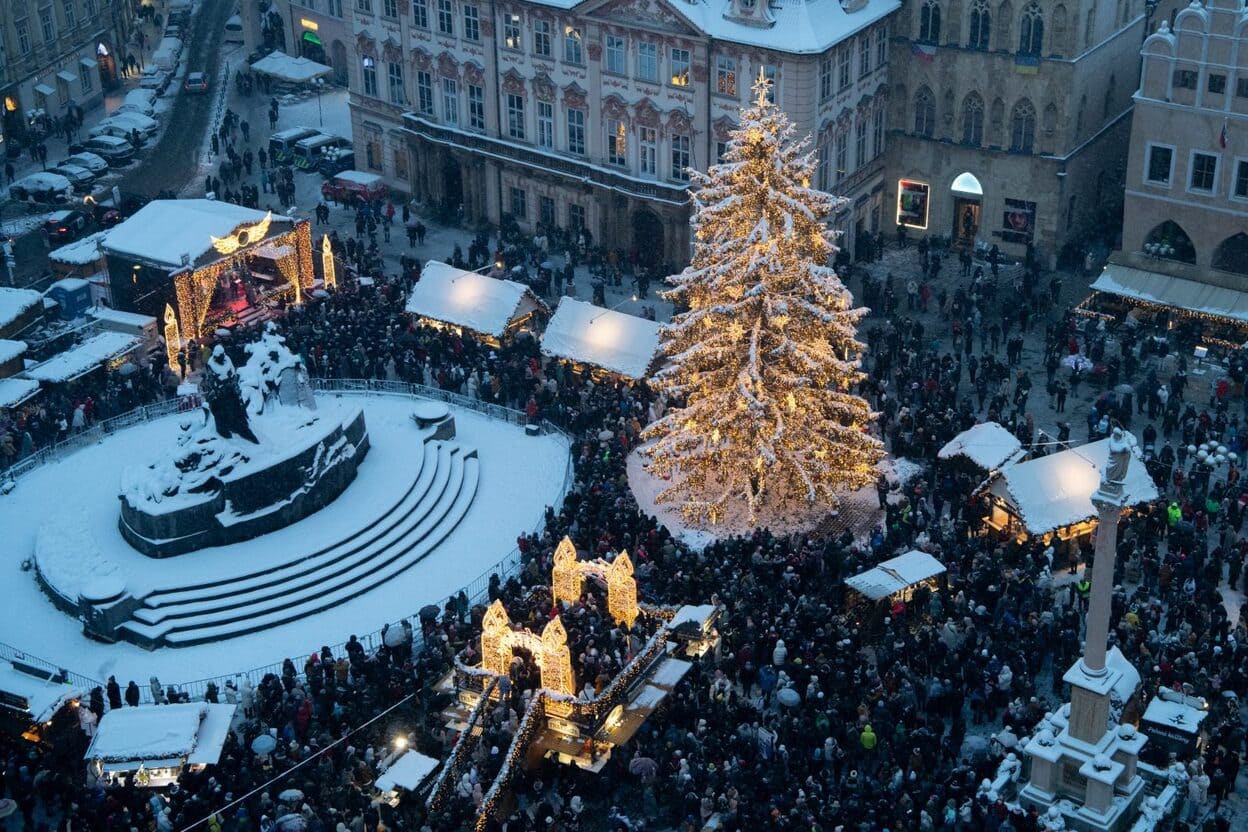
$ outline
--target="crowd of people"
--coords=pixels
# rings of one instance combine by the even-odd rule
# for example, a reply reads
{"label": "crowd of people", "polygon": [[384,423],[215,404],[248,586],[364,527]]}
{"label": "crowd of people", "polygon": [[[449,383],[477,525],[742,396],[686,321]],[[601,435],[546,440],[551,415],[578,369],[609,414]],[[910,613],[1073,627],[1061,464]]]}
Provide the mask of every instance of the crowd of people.
{"label": "crowd of people", "polygon": [[[1061,674],[1079,657],[1090,543],[1003,535],[985,527],[974,472],[936,458],[945,441],[978,421],[995,418],[1039,455],[1071,439],[1041,431],[1030,371],[1059,358],[1047,380],[1102,385],[1089,428],[1178,411],[1160,437],[1187,444],[1203,437],[1242,450],[1235,394],[1194,401],[1180,362],[1147,352],[1144,345],[1060,312],[1059,291],[1041,290],[1033,274],[989,292],[982,274],[951,278],[935,310],[875,314],[864,322],[866,394],[880,413],[878,429],[893,454],[919,462],[917,476],[879,483],[881,514],[867,529],[779,536],[762,529],[693,550],[639,507],[628,485],[624,462],[642,430],[664,407],[643,386],[590,379],[544,359],[530,337],[497,347],[413,323],[402,311],[412,275],[342,289],[287,312],[278,325],[315,376],[414,381],[523,411],[563,427],[573,438],[575,484],[563,505],[550,508],[543,533],[521,538],[522,569],[492,581],[487,599],[452,598],[437,618],[404,622],[372,653],[353,637],[343,651],[297,644],[281,675],[225,682],[208,697],[241,704],[242,717],[218,764],[161,793],[98,780],[81,762],[93,721],[48,749],[6,737],[0,746],[5,788],[29,829],[180,830],[202,820],[209,830],[271,830],[279,820],[311,830],[452,830],[469,828],[505,759],[537,679],[532,661],[519,657],[449,798],[432,810],[412,795],[393,806],[374,802],[371,788],[400,734],[420,751],[444,760],[460,740],[438,714],[450,701],[434,687],[458,657],[472,663],[485,605],[501,597],[514,621],[536,631],[558,610],[567,626],[578,690],[599,691],[641,649],[644,631],[613,624],[595,587],[577,604],[553,605],[548,590],[555,544],[566,534],[591,558],[628,550],[635,564],[639,599],[655,605],[713,603],[722,642],[701,660],[628,745],[616,750],[599,775],[545,761],[516,775],[491,829],[519,830],[1040,830],[1045,819],[982,787],[1063,697]],[[1139,696],[1115,704],[1115,719],[1138,720],[1142,702],[1164,685],[1202,696],[1210,703],[1206,752],[1187,766],[1181,811],[1172,828],[1230,828],[1220,806],[1234,787],[1246,745],[1239,700],[1248,690],[1248,631],[1223,602],[1244,589],[1241,487],[1225,470],[1190,473],[1197,461],[1175,458],[1169,470],[1152,469],[1165,499],[1128,515],[1121,525],[1112,640],[1143,677]],[[928,550],[949,570],[940,584],[883,607],[861,603],[842,581],[909,546]],[[886,273],[918,254],[912,247],[874,262],[867,293],[881,299],[905,285]],[[1063,368],[1062,356],[1096,354],[1120,364],[1113,384]],[[95,719],[132,698],[113,680],[83,703]],[[1145,380],[1144,411],[1117,384]],[[1151,411],[1150,374],[1166,392],[1164,405]],[[167,702],[182,695],[152,680],[152,699]],[[252,745],[264,733],[277,739],[275,751],[258,755]]]}

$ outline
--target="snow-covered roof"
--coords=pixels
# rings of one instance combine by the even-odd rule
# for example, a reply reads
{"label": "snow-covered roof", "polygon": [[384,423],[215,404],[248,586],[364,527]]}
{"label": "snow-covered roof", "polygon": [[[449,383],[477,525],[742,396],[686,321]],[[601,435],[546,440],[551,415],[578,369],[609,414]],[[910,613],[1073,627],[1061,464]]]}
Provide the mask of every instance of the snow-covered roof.
{"label": "snow-covered roof", "polygon": [[0,328],[4,328],[18,319],[32,307],[42,304],[42,295],[37,291],[26,289],[0,287]]}
{"label": "snow-covered roof", "polygon": [[0,704],[27,713],[32,723],[49,721],[62,706],[71,700],[81,697],[85,692],[67,683],[59,683],[23,672],[8,661],[0,661]]}
{"label": "snow-covered roof", "polygon": [[47,255],[50,262],[71,266],[79,266],[90,265],[103,257],[100,247],[107,238],[110,232],[106,230],[91,234],[71,243],[53,250]]}
{"label": "snow-covered roof", "polygon": [[973,426],[967,430],[960,433],[940,449],[938,456],[942,459],[948,459],[960,456],[969,460],[978,467],[987,471],[995,470],[1012,458],[1021,450],[1021,443],[1013,434],[996,422],[985,422]]}
{"label": "snow-covered roof", "polygon": [[414,286],[407,302],[406,311],[418,316],[465,328],[488,336],[501,337],[512,321],[532,311],[546,307],[525,285],[512,281],[499,279],[459,269],[439,261],[429,261],[422,269],[420,280]]}
{"label": "snow-covered roof", "polygon": [[137,347],[141,341],[135,337],[121,332],[104,331],[26,371],[26,377],[42,382],[55,383],[70,381],[92,370],[104,362],[121,356]]}
{"label": "snow-covered roof", "polygon": [[1207,716],[1209,712],[1181,702],[1170,701],[1159,695],[1150,702],[1143,715],[1144,721],[1171,727],[1188,734],[1194,735],[1198,733],[1201,724]]}
{"label": "snow-covered roof", "polygon": [[352,170],[346,170],[336,174],[334,178],[344,181],[350,182],[368,187],[379,184],[382,180],[380,175]]}
{"label": "snow-covered roof", "polygon": [[0,364],[8,362],[23,355],[26,351],[27,345],[24,341],[0,339]]}
{"label": "snow-covered roof", "polygon": [[302,57],[293,57],[280,51],[275,51],[250,66],[252,71],[271,76],[290,83],[305,83],[332,72],[332,68]]}
{"label": "snow-covered roof", "polygon": [[659,324],[643,318],[596,306],[587,302],[565,297],[561,300],[542,337],[542,352],[546,355],[599,367],[629,378],[640,379],[646,376],[659,351]]}
{"label": "snow-covered roof", "polygon": [[377,778],[374,785],[377,790],[385,792],[400,788],[409,791],[414,791],[426,780],[439,765],[439,761],[414,751],[407,751]]}
{"label": "snow-covered roof", "polygon": [[24,402],[39,391],[39,382],[30,379],[14,377],[0,378],[0,408],[14,407]]}
{"label": "snow-covered roof", "polygon": [[85,755],[85,759],[117,763],[133,763],[135,768],[145,761],[162,761],[186,759],[189,764],[218,762],[236,706],[230,704],[180,703],[164,705],[145,705],[108,711],[99,721],[95,735]]}
{"label": "snow-covered roof", "polygon": [[[1004,469],[989,490],[1013,507],[1031,534],[1043,534],[1097,517],[1097,512],[1091,501],[1092,494],[1099,488],[1102,471],[1108,459],[1109,438],[1013,465]],[[1132,453],[1124,483],[1124,505],[1128,507],[1158,499],[1158,492],[1141,459]]]}
{"label": "snow-covered roof", "polygon": [[142,328],[157,323],[157,319],[152,316],[118,310],[100,306],[91,308],[88,312],[89,316],[106,324],[110,323],[135,328]]}
{"label": "snow-covered roof", "polygon": [[75,277],[67,277],[58,280],[49,285],[48,289],[45,294],[54,289],[58,289],[67,292],[74,292],[89,288],[89,282],[81,278]]}
{"label": "snow-covered roof", "polygon": [[864,572],[846,579],[845,583],[852,588],[871,600],[879,600],[945,572],[946,567],[929,554],[918,550],[913,550],[902,555],[883,562]]}
{"label": "snow-covered roof", "polygon": [[674,629],[687,624],[694,624],[699,630],[711,616],[715,613],[715,606],[708,604],[704,605],[685,605],[680,607],[668,624],[669,628]]}
{"label": "snow-covered roof", "polygon": [[[230,236],[239,226],[257,223],[265,219],[268,213],[215,200],[197,199],[153,200],[122,223],[111,229],[104,243],[106,252],[168,266],[181,266],[183,254],[189,256],[192,265],[208,252],[215,252],[212,239]],[[290,223],[292,218],[273,214],[272,221]]]}

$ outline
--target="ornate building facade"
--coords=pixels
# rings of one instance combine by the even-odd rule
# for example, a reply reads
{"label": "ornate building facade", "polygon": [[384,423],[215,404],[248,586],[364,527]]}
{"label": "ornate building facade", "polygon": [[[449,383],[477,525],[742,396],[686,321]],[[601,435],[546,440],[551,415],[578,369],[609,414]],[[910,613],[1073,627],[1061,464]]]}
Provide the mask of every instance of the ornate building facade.
{"label": "ornate building facade", "polygon": [[895,17],[896,53],[893,58],[887,192],[898,221],[921,233],[949,237],[953,242],[994,244],[1019,257],[1032,245],[1041,264],[1052,267],[1061,255],[1077,255],[1090,231],[1115,224],[1123,182],[1139,51],[1149,10],[1145,0],[914,0]]}
{"label": "ornate building facade", "polygon": [[898,7],[896,0],[782,0],[583,0],[349,0],[354,38],[348,63],[357,169],[381,173],[389,184],[470,223],[512,217],[526,230],[542,225],[588,229],[604,245],[636,251],[641,259],[674,267],[688,261],[689,249],[687,171],[715,164],[755,77],[762,72],[774,81],[776,99],[795,121],[799,135],[810,133],[821,158],[819,186],[851,199],[834,222],[852,248],[855,232],[876,230],[884,223],[883,170],[890,16]]}

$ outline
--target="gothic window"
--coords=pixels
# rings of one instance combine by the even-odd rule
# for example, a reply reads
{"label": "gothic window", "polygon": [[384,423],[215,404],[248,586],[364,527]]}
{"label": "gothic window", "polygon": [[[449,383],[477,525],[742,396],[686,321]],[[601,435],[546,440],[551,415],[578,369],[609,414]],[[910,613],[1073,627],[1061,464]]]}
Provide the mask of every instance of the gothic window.
{"label": "gothic window", "polygon": [[1034,143],[1036,113],[1034,107],[1029,100],[1023,99],[1017,103],[1013,110],[1011,126],[1011,140],[1010,149],[1015,152],[1026,153],[1033,153]]}
{"label": "gothic window", "polygon": [[964,99],[963,106],[962,133],[962,143],[973,146],[980,146],[983,142],[984,105],[981,97],[976,93],[972,92]]}
{"label": "gothic window", "polygon": [[935,127],[935,104],[934,97],[930,89],[925,86],[919,89],[915,96],[914,107],[915,111],[914,120],[914,130],[915,134],[926,137],[932,137]]}
{"label": "gothic window", "polygon": [[1029,55],[1041,55],[1043,41],[1044,27],[1043,15],[1037,2],[1031,2],[1024,10],[1020,22],[1019,53]]}
{"label": "gothic window", "polygon": [[971,8],[968,46],[973,49],[988,50],[990,45],[991,21],[991,13],[987,0],[976,0]]}
{"label": "gothic window", "polygon": [[941,15],[941,8],[935,0],[925,0],[920,11],[920,26],[919,41],[927,43],[938,43],[940,35]]}
{"label": "gothic window", "polygon": [[994,40],[1000,49],[1008,49],[1011,42],[1011,28],[1014,14],[1011,0],[1002,0],[996,11],[996,23],[997,29],[994,35]]}

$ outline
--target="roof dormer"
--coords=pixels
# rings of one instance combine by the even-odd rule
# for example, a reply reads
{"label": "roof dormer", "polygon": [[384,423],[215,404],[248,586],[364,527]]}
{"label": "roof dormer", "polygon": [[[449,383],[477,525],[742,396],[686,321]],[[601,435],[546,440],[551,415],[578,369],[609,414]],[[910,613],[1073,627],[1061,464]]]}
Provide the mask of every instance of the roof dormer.
{"label": "roof dormer", "polygon": [[728,5],[723,17],[733,22],[758,28],[771,28],[775,23],[768,0],[728,0]]}

